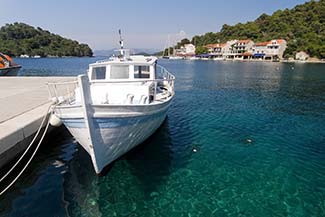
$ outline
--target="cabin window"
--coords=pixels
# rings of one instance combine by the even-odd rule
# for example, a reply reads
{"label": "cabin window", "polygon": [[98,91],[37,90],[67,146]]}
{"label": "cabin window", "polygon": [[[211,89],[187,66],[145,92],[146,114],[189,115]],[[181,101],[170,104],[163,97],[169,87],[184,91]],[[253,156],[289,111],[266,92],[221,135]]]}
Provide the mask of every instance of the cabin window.
{"label": "cabin window", "polygon": [[110,74],[110,78],[113,79],[128,79],[129,77],[129,67],[128,65],[124,66],[123,65],[119,66],[115,65],[117,66],[112,65],[111,67]]}
{"label": "cabin window", "polygon": [[106,75],[106,67],[97,67],[93,68],[93,70],[91,79],[94,80],[105,79]]}
{"label": "cabin window", "polygon": [[146,79],[150,78],[150,66],[134,66],[134,78],[146,78]]}

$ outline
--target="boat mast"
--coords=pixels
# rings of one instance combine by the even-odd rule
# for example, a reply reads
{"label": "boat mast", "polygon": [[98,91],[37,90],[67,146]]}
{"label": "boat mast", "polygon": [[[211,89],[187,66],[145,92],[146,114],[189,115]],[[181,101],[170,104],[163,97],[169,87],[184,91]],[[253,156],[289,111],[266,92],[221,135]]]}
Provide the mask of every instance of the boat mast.
{"label": "boat mast", "polygon": [[120,42],[120,48],[121,56],[124,56],[123,44],[123,40],[121,35],[121,31],[119,28],[119,33],[120,39],[119,44]]}
{"label": "boat mast", "polygon": [[168,35],[168,58],[170,55],[170,35]]}

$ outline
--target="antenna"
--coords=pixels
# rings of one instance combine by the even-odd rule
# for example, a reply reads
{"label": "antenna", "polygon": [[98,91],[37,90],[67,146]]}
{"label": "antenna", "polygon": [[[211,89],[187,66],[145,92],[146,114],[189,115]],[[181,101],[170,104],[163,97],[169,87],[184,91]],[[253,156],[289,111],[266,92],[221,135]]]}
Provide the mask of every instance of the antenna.
{"label": "antenna", "polygon": [[123,41],[121,33],[121,29],[120,28],[118,32],[119,32],[120,39],[119,44],[120,42],[120,52],[122,56],[124,56],[123,43]]}
{"label": "antenna", "polygon": [[119,41],[121,49],[123,49],[123,41],[121,33],[121,32],[120,28],[119,31],[120,41]]}

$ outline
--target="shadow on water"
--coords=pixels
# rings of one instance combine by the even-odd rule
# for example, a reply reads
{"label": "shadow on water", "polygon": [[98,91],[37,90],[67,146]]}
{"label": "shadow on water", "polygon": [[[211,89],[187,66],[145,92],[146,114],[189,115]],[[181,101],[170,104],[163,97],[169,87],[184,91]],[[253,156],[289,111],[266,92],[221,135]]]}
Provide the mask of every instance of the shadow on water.
{"label": "shadow on water", "polygon": [[[51,132],[46,136],[33,160],[22,175],[16,182],[0,199],[0,216],[21,216],[21,213],[30,213],[25,216],[40,216],[44,215],[48,212],[52,212],[55,215],[62,216],[62,206],[59,198],[62,190],[60,186],[62,175],[66,170],[66,163],[72,158],[74,151],[74,146],[71,146],[72,138],[68,131],[63,126]],[[31,155],[31,153],[28,153],[23,160],[13,172],[6,183],[1,183],[1,188],[10,181],[12,181],[21,170]],[[19,156],[11,162],[11,166],[15,163]],[[36,143],[30,150],[34,150]],[[47,206],[47,204],[52,204],[52,206]],[[43,199],[47,197],[47,201]]]}
{"label": "shadow on water", "polygon": [[85,213],[92,213],[91,217],[92,216],[102,216],[98,211],[98,207],[93,204],[90,206],[86,204],[91,202],[99,200],[99,187],[98,183],[102,177],[98,177],[95,172],[89,154],[82,148],[80,144],[77,144],[78,151],[75,152],[74,156],[71,160],[68,165],[69,167],[68,172],[64,174],[63,190],[62,195],[62,201],[65,205],[65,212],[67,216],[78,216],[85,215]]}
{"label": "shadow on water", "polygon": [[167,118],[156,132],[144,142],[132,150],[128,153],[124,157],[130,166],[132,174],[137,177],[141,184],[145,194],[149,194],[156,190],[157,186],[163,183],[164,179],[169,175],[172,169],[172,160],[173,145],[169,131],[169,123]]}
{"label": "shadow on water", "polygon": [[163,184],[172,171],[173,151],[173,145],[169,130],[169,123],[167,118],[159,129],[150,137],[147,140],[118,159],[110,166],[106,174],[99,176],[95,175],[90,159],[86,151],[81,148],[75,153],[74,157],[69,163],[69,171],[64,176],[64,191],[63,200],[66,205],[65,211],[71,216],[78,216],[88,214],[91,216],[99,216],[103,213],[112,213],[116,211],[117,213],[132,212],[135,201],[142,201],[150,199],[152,192],[156,192],[158,187]]}

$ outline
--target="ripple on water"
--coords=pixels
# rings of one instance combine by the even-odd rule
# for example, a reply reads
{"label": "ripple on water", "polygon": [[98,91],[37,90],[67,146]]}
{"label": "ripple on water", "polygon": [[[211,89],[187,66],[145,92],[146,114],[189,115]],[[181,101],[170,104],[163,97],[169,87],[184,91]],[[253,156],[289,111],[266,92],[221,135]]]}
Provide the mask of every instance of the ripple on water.
{"label": "ripple on water", "polygon": [[[52,137],[24,177],[17,182],[16,186],[6,195],[6,199],[0,199],[0,216],[19,216],[21,210],[28,216],[46,216],[50,210],[53,215],[62,216],[244,216],[325,216],[325,160],[324,89],[325,78],[323,65],[305,65],[303,71],[299,66],[292,70],[291,65],[274,63],[250,63],[203,61],[164,61],[160,62],[176,75],[176,95],[171,105],[167,119],[159,130],[147,141],[114,163],[106,176],[98,177],[94,174],[89,156],[79,145],[75,144],[67,133]],[[36,73],[47,66],[43,62],[38,65],[30,64],[24,73]],[[76,64],[65,73],[76,74],[79,69],[79,61],[71,60],[64,60]],[[64,69],[48,68],[41,72],[64,73]]]}

